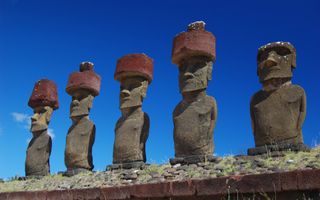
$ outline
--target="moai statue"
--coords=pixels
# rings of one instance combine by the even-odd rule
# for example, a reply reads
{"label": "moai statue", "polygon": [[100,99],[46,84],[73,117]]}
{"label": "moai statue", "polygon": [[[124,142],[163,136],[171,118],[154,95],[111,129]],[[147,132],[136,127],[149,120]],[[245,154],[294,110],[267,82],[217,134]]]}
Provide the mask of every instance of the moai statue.
{"label": "moai statue", "polygon": [[84,62],[80,64],[80,72],[75,72],[70,75],[66,90],[67,93],[72,96],[72,101],[70,107],[70,117],[72,121],[72,125],[69,129],[66,140],[65,157],[65,164],[67,168],[66,176],[71,176],[83,172],[92,170],[94,167],[92,157],[92,147],[94,143],[95,137],[95,126],[93,122],[89,119],[89,114],[92,107],[94,97],[99,95],[101,79],[99,75],[94,72],[93,67],[93,63],[88,62]]}
{"label": "moai statue", "polygon": [[253,95],[250,105],[250,109],[254,138],[256,147],[248,150],[248,155],[253,155],[262,154],[274,151],[292,150],[295,151],[303,150],[308,151],[308,147],[303,144],[302,129],[303,124],[306,114],[306,95],[304,89],[297,85],[293,85],[291,81],[293,75],[292,72],[296,67],[296,51],[293,45],[287,42],[273,42],[259,48],[257,59],[258,67],[257,72],[260,82],[262,85],[262,89]]}
{"label": "moai statue", "polygon": [[126,168],[139,168],[143,167],[146,160],[146,154],[145,149],[146,143],[149,133],[149,124],[150,124],[148,115],[142,111],[142,104],[143,100],[146,96],[147,89],[153,78],[153,60],[144,54],[129,54],[119,59],[116,68],[114,78],[120,82],[120,108],[122,115],[116,124],[115,131],[115,138],[113,154],[113,165],[109,166],[109,169]]}
{"label": "moai statue", "polygon": [[49,124],[53,111],[59,107],[58,99],[57,90],[56,84],[52,81],[45,79],[43,79],[38,81],[35,85],[31,96],[29,100],[28,105],[34,110],[34,114],[31,118],[31,131],[33,136],[28,146],[26,155],[25,170],[26,176],[45,176],[50,174],[50,166],[49,161],[51,152],[52,142],[52,138],[47,134]]}
{"label": "moai statue", "polygon": [[213,132],[217,117],[217,108],[216,101],[213,97],[206,95],[206,90],[208,83],[212,76],[212,65],[216,58],[215,51],[215,38],[213,34],[205,30],[205,23],[201,21],[189,24],[187,32],[182,32],[175,37],[173,43],[172,58],[172,62],[179,66],[179,86],[183,99],[176,107],[173,112],[175,157],[170,160],[171,164],[181,163],[182,164],[187,164],[213,160],[214,147],[213,142]]}

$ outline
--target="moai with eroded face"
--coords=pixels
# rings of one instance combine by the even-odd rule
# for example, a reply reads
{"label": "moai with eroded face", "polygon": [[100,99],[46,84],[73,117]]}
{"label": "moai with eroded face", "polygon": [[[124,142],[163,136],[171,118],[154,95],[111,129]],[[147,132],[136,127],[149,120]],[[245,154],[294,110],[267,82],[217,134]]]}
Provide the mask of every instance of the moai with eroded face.
{"label": "moai with eroded face", "polygon": [[301,150],[308,151],[308,147],[303,144],[302,128],[306,113],[306,95],[304,89],[297,85],[293,85],[291,81],[293,75],[292,73],[296,66],[296,51],[293,45],[287,42],[274,42],[260,47],[258,51],[257,61],[258,65],[257,72],[260,82],[262,85],[262,89],[253,95],[250,105],[250,110],[255,144],[256,148],[252,148],[248,150],[248,155],[254,155],[277,151],[290,150],[297,151]]}
{"label": "moai with eroded face", "polygon": [[176,107],[173,113],[174,131],[175,158],[170,160],[171,164],[178,164],[176,163],[187,164],[201,162],[213,159],[213,153],[214,149],[213,140],[213,132],[217,117],[217,109],[216,100],[212,97],[206,94],[208,83],[211,79],[212,75],[212,67],[216,57],[215,52],[215,38],[213,34],[205,30],[205,23],[201,21],[189,24],[187,32],[182,32],[175,37],[173,42],[172,57],[172,62],[178,66],[179,70],[179,86],[183,99]]}
{"label": "moai with eroded face", "polygon": [[70,127],[67,135],[65,153],[65,164],[67,168],[65,175],[70,176],[83,172],[91,170],[94,168],[92,157],[92,147],[94,143],[95,139],[95,133],[96,129],[94,124],[89,118],[89,114],[92,107],[94,97],[99,95],[100,89],[101,79],[99,75],[94,72],[93,67],[93,63],[89,62],[84,62],[80,64],[80,72],[75,72],[70,75],[66,90],[67,93],[72,96],[72,101],[70,105],[70,117],[72,121],[72,126]]}
{"label": "moai with eroded face", "polygon": [[28,105],[34,110],[34,114],[31,118],[31,131],[33,136],[28,146],[26,156],[25,168],[25,172],[26,176],[45,176],[50,174],[50,165],[49,161],[51,152],[52,144],[52,140],[48,133],[48,126],[52,116],[53,110],[58,109],[59,105],[58,100],[57,89],[56,84],[52,81],[45,79],[43,79],[38,81],[35,85],[31,96],[29,100]]}
{"label": "moai with eroded face", "polygon": [[120,108],[122,115],[116,124],[115,131],[115,137],[113,153],[113,165],[108,167],[112,169],[123,168],[139,168],[143,167],[146,160],[146,154],[145,149],[146,143],[149,133],[149,124],[150,124],[148,115],[142,111],[142,104],[143,100],[146,96],[147,89],[153,78],[153,60],[144,54],[130,54],[123,57],[118,60],[115,73],[114,78],[120,82]]}

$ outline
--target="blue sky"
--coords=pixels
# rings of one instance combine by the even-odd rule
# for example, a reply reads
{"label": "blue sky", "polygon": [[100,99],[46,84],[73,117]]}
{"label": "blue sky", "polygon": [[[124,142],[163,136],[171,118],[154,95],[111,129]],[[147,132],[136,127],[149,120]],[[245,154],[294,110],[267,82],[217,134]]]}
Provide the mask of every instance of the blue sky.
{"label": "blue sky", "polygon": [[213,69],[213,78],[208,87],[208,94],[216,98],[218,105],[218,121],[214,131],[215,151],[218,155],[239,154],[246,153],[247,148],[254,146],[249,113],[249,102],[251,97],[260,87],[256,73],[256,56],[258,47],[272,41],[288,41],[294,44],[297,50],[297,67],[294,73],[293,82],[302,86],[306,91],[308,99],[307,117],[303,129],[305,143],[311,146],[320,141],[320,93],[319,86],[320,66],[318,61],[320,50],[320,2],[316,0],[312,1],[281,1],[277,0],[259,1],[188,1],[172,1],[166,0],[153,1],[53,0],[0,0],[0,88],[1,92],[0,105],[0,177],[5,178],[24,174],[25,153],[31,134],[28,130],[29,117],[33,110],[27,106],[34,84],[38,79],[47,78],[55,81],[58,85],[60,106],[59,110],[55,111],[50,126],[50,133],[54,135],[51,159],[51,169],[53,173],[65,170],[64,161],[64,152],[66,135],[71,122],[69,118],[69,106],[71,98],[65,91],[67,80],[70,73],[78,70],[79,62],[90,61],[94,63],[96,72],[102,76],[101,95],[95,98],[91,114],[91,118],[97,126],[96,140],[93,149],[93,155],[95,170],[104,170],[106,165],[111,163],[115,124],[120,115],[118,107],[119,85],[113,78],[114,71],[117,59],[128,53],[145,53],[154,59],[154,80],[150,86],[142,109],[149,114],[151,121],[150,135],[147,144],[147,158],[149,163],[162,163],[174,156],[172,111],[181,98],[178,89],[178,68],[171,63],[172,40],[176,34],[186,30],[187,25],[191,22],[199,20],[205,21],[207,30],[213,32],[217,39],[217,59]]}

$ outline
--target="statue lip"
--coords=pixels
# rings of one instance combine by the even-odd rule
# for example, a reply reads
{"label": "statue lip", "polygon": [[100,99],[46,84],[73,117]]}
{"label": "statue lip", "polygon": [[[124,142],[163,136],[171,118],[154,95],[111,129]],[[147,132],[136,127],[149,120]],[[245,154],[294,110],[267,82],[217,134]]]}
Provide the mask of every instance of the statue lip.
{"label": "statue lip", "polygon": [[129,97],[125,97],[121,98],[124,102],[125,101],[132,99]]}
{"label": "statue lip", "polygon": [[275,66],[273,66],[269,68],[269,71],[277,70],[281,70],[281,68],[277,65]]}
{"label": "statue lip", "polygon": [[191,73],[188,72],[184,74],[183,77],[186,81],[187,80],[195,78],[195,75]]}
{"label": "statue lip", "polygon": [[80,106],[72,106],[72,110],[77,110],[79,107]]}

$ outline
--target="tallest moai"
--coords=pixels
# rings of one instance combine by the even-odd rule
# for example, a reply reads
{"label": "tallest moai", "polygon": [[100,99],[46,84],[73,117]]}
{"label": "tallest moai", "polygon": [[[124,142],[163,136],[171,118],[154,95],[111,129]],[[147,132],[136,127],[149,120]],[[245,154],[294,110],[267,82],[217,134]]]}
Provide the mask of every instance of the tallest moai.
{"label": "tallest moai", "polygon": [[189,24],[187,32],[182,32],[175,37],[173,42],[172,57],[172,62],[179,66],[179,86],[183,99],[176,107],[173,113],[174,131],[175,158],[170,160],[172,164],[179,163],[192,163],[201,162],[206,160],[212,158],[213,151],[214,147],[213,142],[213,131],[217,117],[217,106],[214,98],[206,94],[206,89],[208,85],[208,81],[212,79],[212,65],[216,58],[215,51],[215,38],[213,34],[205,30],[205,23],[201,21]]}

